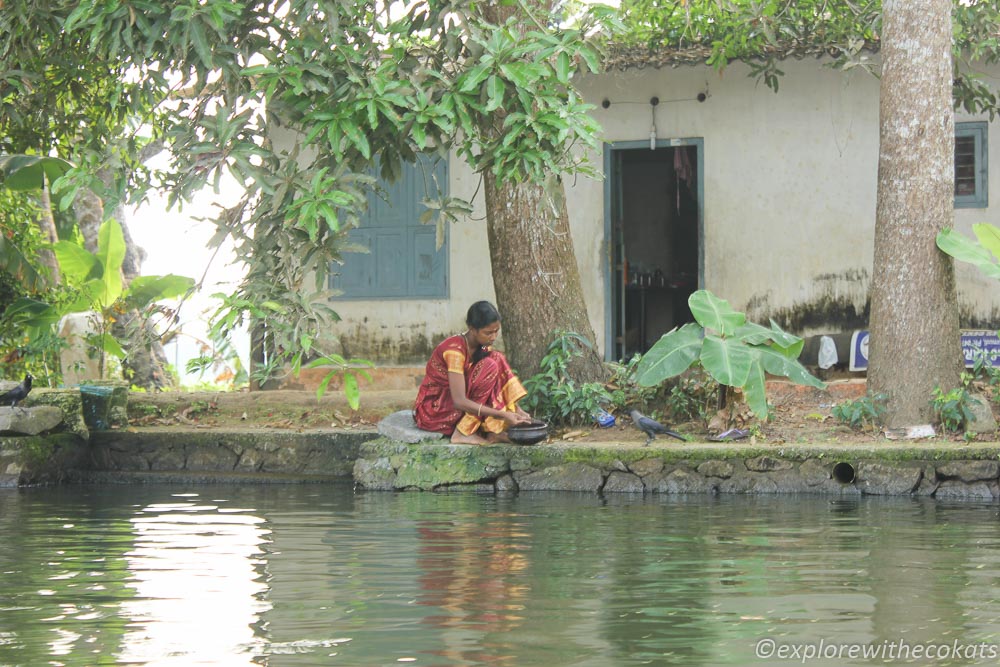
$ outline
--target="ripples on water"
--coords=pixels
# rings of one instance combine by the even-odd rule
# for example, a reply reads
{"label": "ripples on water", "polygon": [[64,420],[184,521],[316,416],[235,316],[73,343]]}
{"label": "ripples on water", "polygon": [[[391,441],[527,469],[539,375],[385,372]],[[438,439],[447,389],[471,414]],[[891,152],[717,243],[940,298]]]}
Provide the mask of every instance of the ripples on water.
{"label": "ripples on water", "polygon": [[[353,493],[349,487],[320,485],[200,486],[87,486],[0,491],[0,665],[500,665],[504,666],[725,665],[801,664],[801,660],[756,657],[761,638],[787,650],[856,644],[959,647],[1000,642],[1000,537],[996,504],[947,504],[908,499],[785,497],[599,497],[583,494],[526,494],[507,498],[461,493]],[[940,660],[853,660],[843,654],[808,664],[996,664],[998,660],[946,657]]]}

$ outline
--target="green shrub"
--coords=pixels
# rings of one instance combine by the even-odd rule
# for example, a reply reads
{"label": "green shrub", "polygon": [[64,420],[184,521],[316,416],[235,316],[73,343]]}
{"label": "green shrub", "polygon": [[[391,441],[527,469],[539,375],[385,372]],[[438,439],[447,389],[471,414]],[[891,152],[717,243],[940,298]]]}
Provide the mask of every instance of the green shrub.
{"label": "green shrub", "polygon": [[939,386],[934,388],[931,406],[939,422],[945,430],[956,433],[962,431],[966,425],[972,421],[973,417],[969,405],[972,399],[965,385],[944,392]]}
{"label": "green shrub", "polygon": [[569,374],[569,367],[574,357],[581,355],[583,350],[590,347],[590,342],[575,332],[557,331],[540,363],[540,372],[523,382],[528,394],[521,402],[522,407],[535,417],[546,421],[551,425],[578,425],[592,422],[594,413],[601,408],[612,404],[612,395],[603,384],[594,382],[578,385]]}
{"label": "green shrub", "polygon": [[845,401],[833,407],[832,412],[835,419],[855,429],[872,430],[881,423],[882,418],[886,411],[887,396],[883,394],[868,394],[857,399]]}

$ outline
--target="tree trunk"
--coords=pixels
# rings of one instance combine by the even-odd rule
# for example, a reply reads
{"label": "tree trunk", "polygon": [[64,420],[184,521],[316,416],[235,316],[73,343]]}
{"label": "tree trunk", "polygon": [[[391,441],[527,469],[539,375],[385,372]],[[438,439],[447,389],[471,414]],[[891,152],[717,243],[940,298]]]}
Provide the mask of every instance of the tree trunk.
{"label": "tree trunk", "polygon": [[[530,183],[497,183],[490,173],[483,174],[491,264],[498,309],[501,313],[504,348],[513,368],[524,378],[536,373],[555,332],[559,330],[574,332],[589,340],[592,346],[570,364],[570,373],[579,382],[607,380],[608,373],[597,351],[596,340],[588,315],[572,240],[564,196],[560,197],[557,212],[543,186]],[[519,5],[494,1],[480,7],[489,22],[499,24],[521,11]],[[487,136],[501,131],[504,114],[499,109],[482,130]],[[551,7],[551,0],[535,0],[538,6]],[[534,25],[524,29],[537,29]]]}
{"label": "tree trunk", "polygon": [[957,385],[962,365],[953,259],[936,249],[936,233],[954,223],[954,120],[952,104],[951,0],[886,0],[883,4],[881,103],[880,108],[880,148],[872,289],[870,361],[868,377],[870,391],[888,396],[886,423],[890,428],[932,422],[929,402],[936,385],[947,391]]}
{"label": "tree trunk", "polygon": [[[42,184],[40,204],[41,211],[38,223],[40,229],[48,243],[53,244],[59,241],[52,210],[48,179],[46,178]],[[47,278],[52,286],[61,283],[61,275],[58,262],[53,251],[48,249],[39,251],[39,261],[48,271]]]}
{"label": "tree trunk", "polygon": [[[485,195],[491,264],[506,351],[513,367],[525,378],[536,373],[554,332],[559,329],[576,332],[594,343],[595,337],[588,316],[570,231],[567,211],[563,205],[555,215],[542,187],[528,183],[497,185],[489,174],[485,178]],[[608,376],[594,346],[570,370],[578,381],[601,381]]]}

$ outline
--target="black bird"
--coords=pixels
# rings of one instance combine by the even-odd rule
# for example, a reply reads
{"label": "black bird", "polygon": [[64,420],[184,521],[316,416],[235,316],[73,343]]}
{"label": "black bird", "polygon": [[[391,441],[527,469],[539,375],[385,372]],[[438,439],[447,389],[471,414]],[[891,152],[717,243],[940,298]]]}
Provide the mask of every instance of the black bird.
{"label": "black bird", "polygon": [[12,409],[18,403],[26,398],[31,390],[32,386],[33,377],[29,372],[19,385],[7,391],[0,395],[0,405],[5,405],[9,403]]}
{"label": "black bird", "polygon": [[679,440],[686,442],[686,438],[677,432],[668,429],[658,422],[642,414],[637,410],[631,410],[630,414],[635,425],[638,428],[646,434],[648,438],[645,445],[654,440],[657,433],[668,435]]}

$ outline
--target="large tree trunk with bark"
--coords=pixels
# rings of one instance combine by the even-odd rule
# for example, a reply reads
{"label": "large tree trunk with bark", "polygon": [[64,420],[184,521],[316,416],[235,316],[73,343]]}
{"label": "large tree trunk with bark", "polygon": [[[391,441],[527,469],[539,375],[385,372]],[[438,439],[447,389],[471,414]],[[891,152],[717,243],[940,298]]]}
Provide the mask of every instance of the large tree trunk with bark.
{"label": "large tree trunk with bark", "polygon": [[953,224],[954,170],[954,120],[952,103],[951,0],[886,0],[883,5],[881,102],[880,106],[881,132],[872,291],[869,390],[889,396],[886,423],[890,428],[932,422],[929,402],[936,385],[947,391],[959,383],[961,355],[953,259],[936,249],[936,233]]}
{"label": "large tree trunk with bark", "polygon": [[[595,336],[588,317],[565,204],[565,196],[559,197],[556,208],[543,186],[531,183],[498,182],[487,172],[483,177],[492,272],[498,307],[502,317],[504,347],[513,367],[524,378],[536,373],[555,332],[561,330],[577,333],[591,342],[591,347],[571,363],[570,372],[578,382],[607,380],[608,373],[597,351]],[[499,24],[520,12],[519,5],[499,3],[494,0],[480,7],[488,21]],[[499,109],[483,132],[488,136],[502,131],[504,113]],[[550,0],[537,0],[538,5],[551,6]]]}
{"label": "large tree trunk with bark", "polygon": [[[485,191],[489,243],[495,292],[502,318],[505,348],[513,366],[524,377],[536,372],[555,331],[559,329],[576,332],[593,343],[595,337],[588,317],[565,206],[555,214],[542,187],[530,184],[496,184],[490,176],[485,176]],[[607,379],[607,372],[594,347],[573,363],[571,371],[578,381],[598,381]]]}

